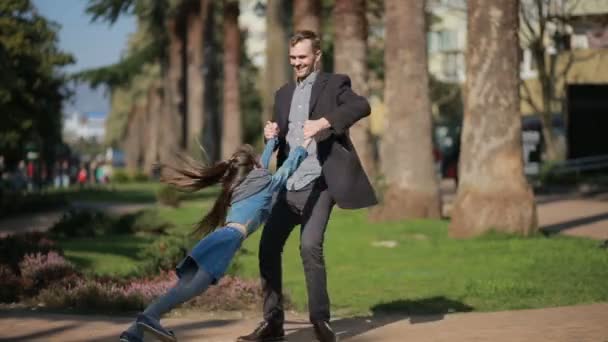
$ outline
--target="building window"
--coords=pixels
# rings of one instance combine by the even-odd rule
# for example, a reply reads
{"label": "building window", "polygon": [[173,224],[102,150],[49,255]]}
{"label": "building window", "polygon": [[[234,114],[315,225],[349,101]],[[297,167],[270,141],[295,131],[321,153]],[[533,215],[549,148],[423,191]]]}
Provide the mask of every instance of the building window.
{"label": "building window", "polygon": [[444,30],[438,32],[437,42],[439,51],[451,51],[458,50],[458,46],[457,33],[456,31],[448,30]]}
{"label": "building window", "polygon": [[461,70],[461,64],[463,55],[459,52],[451,52],[443,54],[443,63],[442,68],[444,77],[449,80],[457,81],[459,79],[459,75]]}
{"label": "building window", "polygon": [[533,56],[531,50],[527,49],[523,49],[525,50],[521,50],[521,59],[520,72],[523,79],[533,78],[537,76],[537,66],[536,61]]}

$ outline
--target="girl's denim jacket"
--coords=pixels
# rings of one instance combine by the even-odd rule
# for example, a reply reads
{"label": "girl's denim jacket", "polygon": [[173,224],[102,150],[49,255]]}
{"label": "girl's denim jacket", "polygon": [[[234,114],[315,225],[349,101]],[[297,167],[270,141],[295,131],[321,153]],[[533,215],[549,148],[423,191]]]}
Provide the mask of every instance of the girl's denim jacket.
{"label": "girl's denim jacket", "polygon": [[[250,196],[232,204],[226,218],[226,222],[232,222],[241,224],[245,226],[247,230],[247,235],[253,233],[269,216],[272,205],[274,193],[285,187],[287,180],[295,171],[301,163],[307,156],[307,149],[301,146],[299,146],[291,151],[288,158],[276,172],[270,177],[267,185],[258,192]],[[274,138],[267,141],[266,145],[260,160],[263,168],[268,169],[271,156],[278,142],[278,138]]]}

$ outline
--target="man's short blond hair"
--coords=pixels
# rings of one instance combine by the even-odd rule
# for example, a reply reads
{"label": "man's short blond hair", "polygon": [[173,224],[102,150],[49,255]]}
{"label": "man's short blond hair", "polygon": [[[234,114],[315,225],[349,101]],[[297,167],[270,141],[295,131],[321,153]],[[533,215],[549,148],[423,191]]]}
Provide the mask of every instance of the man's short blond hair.
{"label": "man's short blond hair", "polygon": [[295,32],[290,39],[290,46],[292,47],[298,43],[304,40],[310,40],[312,48],[314,53],[321,50],[321,44],[320,39],[316,33],[312,31],[308,30],[301,30]]}

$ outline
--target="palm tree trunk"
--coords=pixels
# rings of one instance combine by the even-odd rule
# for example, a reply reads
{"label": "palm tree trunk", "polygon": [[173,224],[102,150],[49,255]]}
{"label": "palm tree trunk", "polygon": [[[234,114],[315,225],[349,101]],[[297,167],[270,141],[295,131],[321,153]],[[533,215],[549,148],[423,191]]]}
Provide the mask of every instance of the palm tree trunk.
{"label": "palm tree trunk", "polygon": [[123,147],[125,152],[125,166],[129,172],[133,173],[141,169],[143,158],[145,141],[144,140],[144,135],[146,123],[145,120],[145,115],[146,105],[135,102],[132,106],[128,121],[126,135],[123,143]]}
{"label": "palm tree trunk", "polygon": [[221,123],[219,109],[219,91],[217,83],[221,66],[218,55],[218,43],[216,40],[216,17],[215,13],[217,8],[215,1],[209,1],[208,14],[205,22],[204,39],[204,73],[204,111],[205,115],[204,120],[203,140],[202,143],[207,153],[208,161],[212,163],[220,160],[221,138]]}
{"label": "palm tree trunk", "polygon": [[519,84],[518,0],[487,1],[483,0],[469,0],[468,5],[468,24],[465,108],[461,145],[462,149],[459,166],[459,188],[451,214],[450,235],[456,237],[467,237],[477,235],[489,230],[495,230],[528,235],[536,229],[536,210],[533,193],[524,176],[523,169]]}
{"label": "palm tree trunk", "polygon": [[197,150],[202,139],[202,135],[204,122],[204,88],[203,67],[203,50],[204,24],[207,14],[207,0],[198,0],[189,7],[187,13],[187,86],[188,101],[187,108],[187,147],[189,152],[192,153]]}
{"label": "palm tree trunk", "polygon": [[[335,29],[334,62],[334,72],[350,75],[353,90],[362,96],[369,96],[367,58],[367,37],[366,0],[335,0],[333,16]],[[375,175],[376,168],[373,151],[374,151],[370,127],[370,120],[361,120],[350,128],[350,135],[367,174],[371,176]]]}
{"label": "palm tree trunk", "polygon": [[168,58],[165,68],[163,68],[164,108],[162,115],[161,126],[163,130],[160,158],[162,162],[170,162],[174,159],[175,154],[183,150],[184,146],[184,126],[185,110],[183,86],[183,68],[184,38],[180,16],[175,16],[166,20],[169,39]]}
{"label": "palm tree trunk", "polygon": [[286,2],[289,0],[274,0],[268,2],[266,12],[267,37],[266,42],[266,60],[264,90],[264,94],[263,98],[264,104],[262,116],[262,123],[273,119],[273,113],[274,95],[275,91],[288,82],[289,73],[288,54],[288,38],[286,16]]}
{"label": "palm tree trunk", "polygon": [[240,55],[240,33],[238,24],[239,8],[238,1],[230,0],[225,0],[224,5],[224,85],[223,110],[224,112],[223,119],[222,142],[222,158],[227,159],[242,144],[240,104],[239,77]]}
{"label": "palm tree trunk", "polygon": [[294,31],[303,30],[309,30],[319,34],[321,30],[321,0],[293,0],[293,23]]}
{"label": "palm tree trunk", "polygon": [[149,86],[147,97],[147,119],[147,132],[145,138],[146,144],[143,169],[144,168],[145,173],[152,174],[154,165],[159,162],[159,153],[161,130],[160,121],[162,117],[163,102],[162,93],[163,95],[162,87],[159,81],[155,81]]}
{"label": "palm tree trunk", "polygon": [[432,143],[431,132],[432,128],[427,59],[427,51],[425,21],[425,1],[413,0],[385,0],[386,17],[385,58],[386,75],[385,86],[385,99],[387,110],[385,121],[387,126],[382,137],[381,148],[382,169],[386,184],[381,205],[372,211],[372,219],[395,220],[407,218],[440,218],[440,199],[432,152]]}

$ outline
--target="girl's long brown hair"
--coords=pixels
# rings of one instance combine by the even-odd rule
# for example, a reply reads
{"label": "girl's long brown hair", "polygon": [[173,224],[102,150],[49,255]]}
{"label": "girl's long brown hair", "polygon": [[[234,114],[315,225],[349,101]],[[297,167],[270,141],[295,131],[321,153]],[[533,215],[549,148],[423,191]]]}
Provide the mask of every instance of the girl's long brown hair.
{"label": "girl's long brown hair", "polygon": [[[249,145],[243,145],[233,154],[229,160],[218,162],[211,166],[207,166],[188,157],[180,157],[183,167],[176,167],[164,164],[159,165],[161,172],[161,181],[174,186],[183,191],[192,192],[220,183],[222,188],[221,192],[214,204],[210,212],[197,223],[192,234],[204,236],[212,232],[218,227],[224,225],[227,213],[234,190],[257,164],[256,157],[253,148]],[[163,171],[170,171],[169,174]]]}

